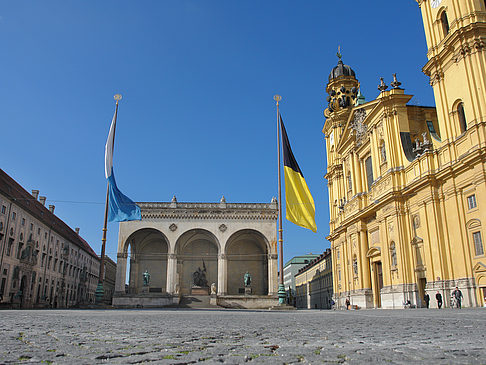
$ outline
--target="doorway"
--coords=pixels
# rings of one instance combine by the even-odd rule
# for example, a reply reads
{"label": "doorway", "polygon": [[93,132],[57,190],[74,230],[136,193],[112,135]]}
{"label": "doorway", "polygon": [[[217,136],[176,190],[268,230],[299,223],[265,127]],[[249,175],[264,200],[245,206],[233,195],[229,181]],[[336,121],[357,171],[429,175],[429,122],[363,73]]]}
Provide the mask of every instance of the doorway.
{"label": "doorway", "polygon": [[383,287],[383,278],[382,265],[381,261],[379,261],[374,264],[375,282],[373,293],[375,298],[375,305],[377,308],[381,308],[381,290]]}

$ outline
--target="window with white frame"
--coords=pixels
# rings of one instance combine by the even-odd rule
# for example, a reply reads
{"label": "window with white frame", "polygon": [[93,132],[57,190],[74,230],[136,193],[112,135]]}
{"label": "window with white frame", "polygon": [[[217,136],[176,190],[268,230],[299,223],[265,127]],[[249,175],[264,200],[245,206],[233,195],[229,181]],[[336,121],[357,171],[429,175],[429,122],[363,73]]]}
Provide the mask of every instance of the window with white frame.
{"label": "window with white frame", "polygon": [[475,255],[477,256],[484,255],[484,251],[482,241],[481,232],[479,231],[475,232],[473,232],[473,239],[475,250]]}
{"label": "window with white frame", "polygon": [[474,194],[467,197],[468,208],[469,210],[473,209],[477,207],[477,204],[475,194]]}

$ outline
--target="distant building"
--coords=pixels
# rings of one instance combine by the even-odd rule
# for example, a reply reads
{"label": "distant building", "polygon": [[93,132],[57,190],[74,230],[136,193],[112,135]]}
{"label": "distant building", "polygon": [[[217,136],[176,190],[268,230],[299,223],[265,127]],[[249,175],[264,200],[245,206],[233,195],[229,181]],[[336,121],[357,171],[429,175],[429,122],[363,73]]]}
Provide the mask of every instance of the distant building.
{"label": "distant building", "polygon": [[295,277],[296,293],[296,308],[319,309],[331,309],[331,304],[333,293],[332,266],[331,251],[332,250],[328,249],[325,252],[312,261],[307,265],[300,269]]}
{"label": "distant building", "polygon": [[104,263],[105,267],[104,272],[103,289],[104,287],[104,297],[103,302],[106,304],[111,305],[115,288],[116,274],[116,263],[109,257],[105,255]]}
{"label": "distant building", "polygon": [[305,266],[320,255],[311,253],[306,255],[296,256],[294,257],[286,263],[283,270],[284,274],[284,285],[286,290],[287,296],[287,302],[292,305],[295,305],[295,294],[296,289],[295,280],[295,276],[301,268]]}
{"label": "distant building", "polygon": [[38,197],[39,191],[34,189],[31,195],[0,168],[0,305],[19,308],[50,307],[61,308],[75,306],[84,303],[94,302],[94,295],[98,280],[99,270],[99,259],[87,242],[79,234],[79,229],[73,230],[54,214],[55,205],[45,206],[46,197]]}

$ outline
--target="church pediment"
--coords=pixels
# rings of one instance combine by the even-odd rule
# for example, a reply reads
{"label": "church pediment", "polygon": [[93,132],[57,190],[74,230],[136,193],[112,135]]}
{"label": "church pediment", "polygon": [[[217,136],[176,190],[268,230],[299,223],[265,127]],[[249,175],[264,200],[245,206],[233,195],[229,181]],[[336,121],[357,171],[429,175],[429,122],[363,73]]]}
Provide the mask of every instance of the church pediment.
{"label": "church pediment", "polygon": [[378,101],[368,103],[364,106],[357,107],[353,109],[348,118],[344,127],[343,132],[337,146],[338,151],[346,145],[351,142],[355,143],[357,147],[358,147],[365,143],[368,133],[368,126],[370,121],[375,114],[377,109],[380,104]]}
{"label": "church pediment", "polygon": [[486,273],[486,265],[480,262],[473,267],[473,271],[476,273]]}
{"label": "church pediment", "polygon": [[366,255],[368,258],[375,257],[381,255],[381,249],[378,247],[371,247],[368,251]]}

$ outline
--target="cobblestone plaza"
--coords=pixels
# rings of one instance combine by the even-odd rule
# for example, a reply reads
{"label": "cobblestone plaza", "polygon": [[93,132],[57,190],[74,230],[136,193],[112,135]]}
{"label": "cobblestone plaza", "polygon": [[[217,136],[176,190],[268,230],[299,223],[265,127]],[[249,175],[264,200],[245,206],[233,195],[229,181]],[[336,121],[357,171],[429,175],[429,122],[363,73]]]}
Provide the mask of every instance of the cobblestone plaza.
{"label": "cobblestone plaza", "polygon": [[345,363],[350,364],[373,363],[403,364],[426,363],[469,364],[486,364],[485,334],[486,310],[482,308],[475,309],[447,310],[418,309],[400,310],[317,311],[312,310],[296,311],[190,310],[175,309],[159,310],[55,310],[1,311],[0,327],[2,335],[0,349],[0,364],[27,363],[90,364],[103,363],[116,364],[159,363],[163,364],[214,363],[240,364],[245,362],[282,364],[302,362],[313,363]]}

